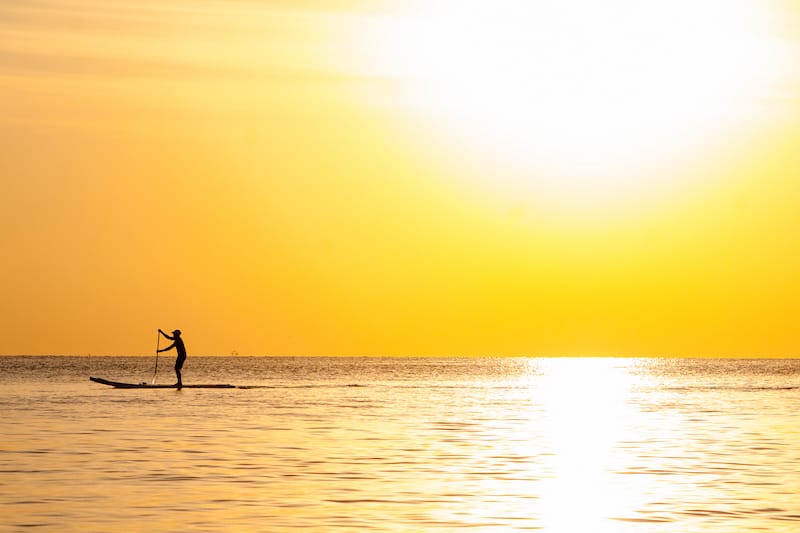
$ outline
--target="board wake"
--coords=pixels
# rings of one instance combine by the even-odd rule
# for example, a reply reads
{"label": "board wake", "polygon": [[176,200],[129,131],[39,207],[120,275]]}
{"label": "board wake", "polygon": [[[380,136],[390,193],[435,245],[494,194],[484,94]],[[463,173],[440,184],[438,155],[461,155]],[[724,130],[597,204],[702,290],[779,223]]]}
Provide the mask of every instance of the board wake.
{"label": "board wake", "polygon": [[[96,377],[90,377],[89,379],[94,382],[105,385],[111,386],[115,388],[126,389],[176,389],[177,385],[156,385],[145,383],[141,383],[137,384],[131,383],[118,382]],[[224,388],[228,389],[237,387],[235,385],[227,384],[183,384],[181,388]]]}

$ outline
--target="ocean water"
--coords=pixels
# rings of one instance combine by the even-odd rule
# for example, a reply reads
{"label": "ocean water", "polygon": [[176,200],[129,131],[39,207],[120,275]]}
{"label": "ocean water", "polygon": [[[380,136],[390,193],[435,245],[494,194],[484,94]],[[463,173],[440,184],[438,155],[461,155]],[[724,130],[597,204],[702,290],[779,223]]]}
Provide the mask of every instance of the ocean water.
{"label": "ocean water", "polygon": [[[184,371],[184,383],[228,383],[254,386],[246,389],[120,390],[89,382],[89,375],[130,382],[151,381],[154,359],[114,357],[2,357],[0,377],[0,531],[325,531],[531,531],[581,533],[626,532],[800,532],[800,360],[568,359],[297,358],[189,357]],[[158,383],[172,383],[171,360],[161,359]]]}

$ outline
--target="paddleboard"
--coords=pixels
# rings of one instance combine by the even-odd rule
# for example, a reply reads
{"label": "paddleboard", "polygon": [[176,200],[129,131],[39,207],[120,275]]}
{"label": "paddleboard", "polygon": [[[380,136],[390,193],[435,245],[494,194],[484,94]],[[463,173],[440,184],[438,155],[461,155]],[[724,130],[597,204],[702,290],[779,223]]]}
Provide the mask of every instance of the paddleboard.
{"label": "paddleboard", "polygon": [[[137,384],[131,383],[118,382],[96,377],[90,377],[89,379],[94,382],[105,385],[111,386],[115,388],[126,389],[176,389],[178,385],[156,385],[145,383],[141,383]],[[226,384],[183,384],[181,388],[236,388],[236,385]]]}

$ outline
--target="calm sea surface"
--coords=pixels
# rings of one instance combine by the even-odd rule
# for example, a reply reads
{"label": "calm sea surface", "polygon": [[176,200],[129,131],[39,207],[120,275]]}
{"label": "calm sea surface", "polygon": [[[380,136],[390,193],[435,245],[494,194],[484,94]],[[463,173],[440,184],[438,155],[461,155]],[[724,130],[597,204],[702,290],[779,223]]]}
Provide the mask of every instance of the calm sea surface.
{"label": "calm sea surface", "polygon": [[[130,382],[151,381],[154,359],[111,357],[1,357],[0,382],[0,531],[358,531],[532,531],[582,533],[627,532],[800,532],[800,360],[514,359],[445,359],[189,357],[185,368],[184,383],[224,383],[258,386],[244,389],[117,390],[88,381],[89,375]],[[171,360],[163,360],[157,382],[172,383]]]}

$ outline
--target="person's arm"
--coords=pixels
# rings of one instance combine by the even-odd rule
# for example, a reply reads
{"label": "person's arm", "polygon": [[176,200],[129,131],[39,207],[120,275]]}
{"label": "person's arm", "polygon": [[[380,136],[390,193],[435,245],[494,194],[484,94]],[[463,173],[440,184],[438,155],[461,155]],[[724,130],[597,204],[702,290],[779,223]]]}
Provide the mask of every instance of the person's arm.
{"label": "person's arm", "polygon": [[164,352],[169,350],[175,347],[175,342],[174,342],[169,346],[167,347],[162,349],[158,349],[157,352]]}
{"label": "person's arm", "polygon": [[174,337],[172,337],[167,334],[159,328],[158,331],[158,332],[166,338],[174,341]]}

